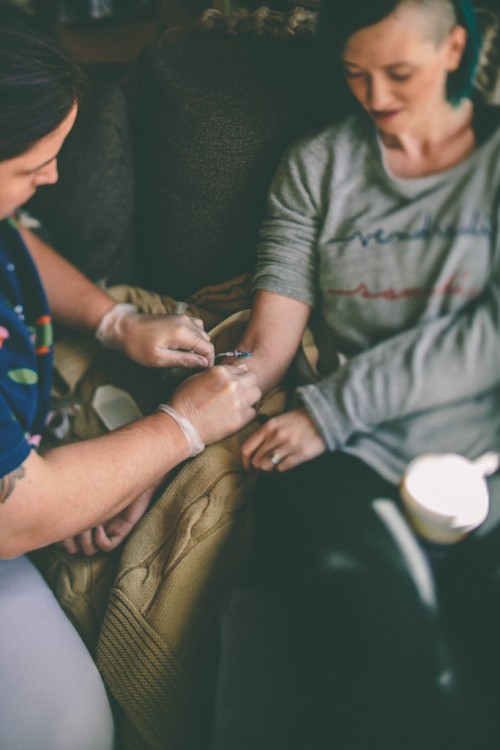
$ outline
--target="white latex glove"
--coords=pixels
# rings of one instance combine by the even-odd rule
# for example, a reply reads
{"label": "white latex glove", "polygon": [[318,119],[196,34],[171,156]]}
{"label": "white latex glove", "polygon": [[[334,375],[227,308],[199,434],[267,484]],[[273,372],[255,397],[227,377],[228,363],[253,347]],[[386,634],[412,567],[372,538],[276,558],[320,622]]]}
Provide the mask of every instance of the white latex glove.
{"label": "white latex glove", "polygon": [[169,405],[184,419],[188,421],[203,444],[213,443],[237,431],[247,424],[255,415],[254,405],[261,399],[261,392],[256,383],[256,376],[247,369],[245,364],[223,365],[212,368],[206,372],[192,376],[183,382],[169,399]]}
{"label": "white latex glove", "polygon": [[200,319],[182,315],[140,314],[132,304],[117,304],[102,318],[96,331],[96,337],[107,347],[123,351],[132,359],[140,364],[151,367],[159,367],[206,368],[212,365],[214,360],[214,349]]}

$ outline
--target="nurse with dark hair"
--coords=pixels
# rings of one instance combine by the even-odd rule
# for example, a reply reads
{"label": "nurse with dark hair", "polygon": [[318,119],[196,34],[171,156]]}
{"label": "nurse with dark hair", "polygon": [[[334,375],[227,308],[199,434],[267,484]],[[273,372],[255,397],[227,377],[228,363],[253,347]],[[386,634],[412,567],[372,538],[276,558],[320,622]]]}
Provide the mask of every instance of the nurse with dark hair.
{"label": "nurse with dark hair", "polygon": [[[104,685],[87,650],[46,584],[24,553],[60,540],[71,551],[108,551],[120,544],[146,510],[156,487],[174,466],[247,423],[256,414],[251,406],[261,397],[253,375],[243,366],[213,367],[213,347],[200,321],[180,315],[140,315],[132,305],[119,305],[37,237],[18,223],[15,211],[40,187],[57,181],[57,155],[76,118],[82,87],[82,71],[67,53],[34,19],[2,1],[0,7],[0,737],[1,750],[111,750],[114,740],[113,721]],[[102,343],[149,367],[188,367],[208,370],[187,379],[170,399],[153,413],[103,437],[38,453],[47,414],[51,387],[52,322],[94,333]]]}
{"label": "nurse with dark hair", "polygon": [[[329,90],[332,99],[347,88],[349,112],[335,124],[292,145],[282,160],[270,190],[267,217],[261,230],[251,319],[238,347],[254,353],[248,363],[264,393],[281,380],[294,360],[307,324],[314,334],[318,352],[316,376],[297,387],[289,411],[266,422],[242,447],[246,468],[264,473],[256,487],[256,543],[243,578],[224,615],[215,743],[216,750],[293,747],[399,750],[458,747],[467,721],[453,723],[455,666],[445,652],[437,611],[454,586],[463,584],[457,570],[471,574],[472,586],[460,594],[465,607],[474,610],[474,540],[438,552],[411,534],[400,509],[399,484],[408,462],[427,452],[460,454],[471,460],[500,447],[500,111],[474,101],[473,83],[480,42],[472,6],[464,0],[322,0],[318,32],[325,74],[333,72]],[[436,600],[433,575],[441,582]],[[493,478],[492,496],[499,491]]]}

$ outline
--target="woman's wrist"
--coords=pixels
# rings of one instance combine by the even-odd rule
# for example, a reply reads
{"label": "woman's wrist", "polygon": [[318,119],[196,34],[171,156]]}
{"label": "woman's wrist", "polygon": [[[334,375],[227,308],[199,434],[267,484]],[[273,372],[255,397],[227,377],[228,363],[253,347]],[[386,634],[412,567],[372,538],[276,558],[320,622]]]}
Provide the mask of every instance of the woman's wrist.
{"label": "woman's wrist", "polygon": [[189,446],[189,458],[197,455],[204,450],[205,444],[193,424],[176,410],[168,404],[162,403],[157,407],[157,410],[168,414],[177,424],[183,433]]}
{"label": "woman's wrist", "polygon": [[96,338],[106,347],[119,350],[123,348],[121,343],[123,335],[123,328],[124,320],[132,315],[138,315],[137,309],[134,305],[126,303],[118,303],[108,310],[101,319],[95,332]]}

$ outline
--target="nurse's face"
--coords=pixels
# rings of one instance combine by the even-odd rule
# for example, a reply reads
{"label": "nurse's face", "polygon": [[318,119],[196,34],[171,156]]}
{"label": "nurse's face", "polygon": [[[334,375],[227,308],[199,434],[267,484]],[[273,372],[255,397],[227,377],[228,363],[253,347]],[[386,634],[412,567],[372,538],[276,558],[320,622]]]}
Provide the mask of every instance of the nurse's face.
{"label": "nurse's face", "polygon": [[402,4],[394,12],[376,24],[359,30],[348,39],[342,57],[343,70],[348,84],[353,94],[381,132],[394,135],[420,130],[448,105],[446,98],[446,86],[448,74],[459,66],[466,40],[466,31],[460,26],[453,26],[442,41],[436,41],[431,19],[424,9]]}
{"label": "nurse's face", "polygon": [[21,155],[0,162],[0,219],[5,219],[31,198],[39,186],[56,183],[58,178],[57,163],[57,156],[64,141],[73,126],[77,112],[76,103],[73,108],[63,122],[53,131],[38,141]]}

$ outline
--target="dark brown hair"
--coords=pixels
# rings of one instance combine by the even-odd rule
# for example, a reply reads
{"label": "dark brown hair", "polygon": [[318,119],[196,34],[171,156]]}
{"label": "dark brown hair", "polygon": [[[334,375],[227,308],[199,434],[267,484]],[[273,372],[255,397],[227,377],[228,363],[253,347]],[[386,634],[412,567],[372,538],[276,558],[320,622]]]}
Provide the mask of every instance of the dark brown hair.
{"label": "dark brown hair", "polygon": [[0,0],[0,161],[12,158],[23,153],[39,140],[54,130],[67,116],[75,103],[79,101],[85,85],[85,75],[81,66],[59,42],[34,18],[4,0]]}

